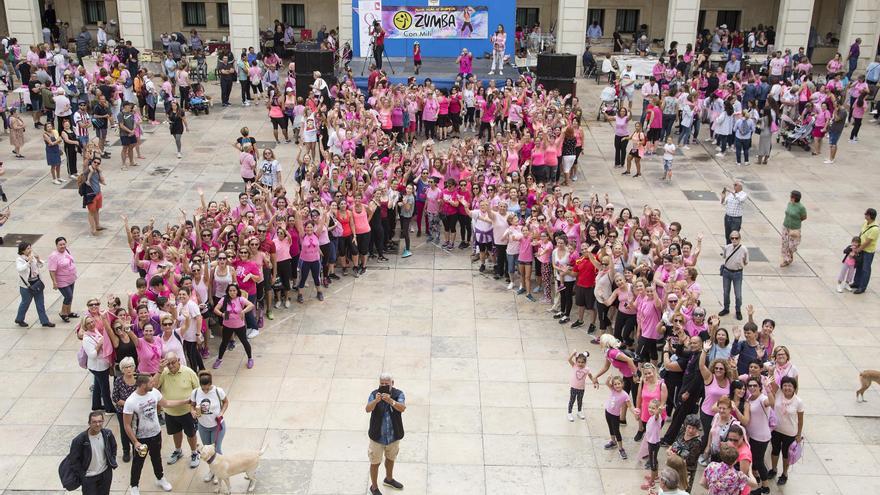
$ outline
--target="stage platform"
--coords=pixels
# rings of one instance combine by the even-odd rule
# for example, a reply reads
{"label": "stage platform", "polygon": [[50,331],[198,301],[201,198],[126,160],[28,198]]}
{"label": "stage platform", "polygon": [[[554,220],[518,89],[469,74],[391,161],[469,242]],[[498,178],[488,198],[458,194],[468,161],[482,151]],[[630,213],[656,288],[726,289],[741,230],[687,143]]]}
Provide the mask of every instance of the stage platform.
{"label": "stage platform", "polygon": [[[405,84],[410,77],[416,77],[417,83],[421,84],[426,78],[430,78],[436,87],[443,89],[451,89],[455,81],[459,68],[455,58],[445,58],[441,57],[423,58],[420,73],[415,75],[413,62],[411,58],[391,57],[383,61],[383,70],[387,73],[389,81],[393,84]],[[521,72],[527,70],[523,67],[515,67],[509,63],[505,65],[503,75],[488,75],[491,65],[491,60],[483,58],[474,58],[472,69],[477,79],[487,85],[489,80],[495,80],[498,87],[504,86],[506,79],[511,78],[516,82]],[[364,58],[354,58],[350,65],[359,88],[366,88],[369,74],[369,61],[364,69]],[[522,64],[525,59],[518,59]],[[363,75],[360,74],[363,67]]]}

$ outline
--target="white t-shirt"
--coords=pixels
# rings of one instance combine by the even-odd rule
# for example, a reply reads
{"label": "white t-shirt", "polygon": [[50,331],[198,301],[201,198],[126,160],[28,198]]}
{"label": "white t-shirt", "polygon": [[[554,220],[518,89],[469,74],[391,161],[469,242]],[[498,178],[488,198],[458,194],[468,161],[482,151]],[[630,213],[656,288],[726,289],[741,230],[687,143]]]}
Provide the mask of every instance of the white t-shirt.
{"label": "white t-shirt", "polygon": [[277,180],[277,173],[281,171],[281,167],[277,160],[262,160],[260,163],[260,169],[262,173],[260,181],[263,184],[270,187],[275,187]]}
{"label": "white t-shirt", "polygon": [[784,395],[780,389],[776,394],[774,407],[778,422],[775,431],[790,436],[797,436],[797,412],[804,412],[804,405],[800,398],[796,395],[790,400],[785,399]]}
{"label": "white t-shirt", "polygon": [[676,148],[675,144],[671,143],[668,143],[664,145],[664,152],[663,159],[666,160],[673,160]]}
{"label": "white t-shirt", "polygon": [[85,474],[86,477],[95,476],[102,473],[108,468],[106,456],[103,436],[101,432],[96,435],[88,435],[90,443],[91,454],[91,459]]}
{"label": "white t-shirt", "polygon": [[216,419],[220,414],[222,402],[226,396],[225,392],[221,387],[213,386],[211,390],[206,394],[201,387],[197,388],[193,391],[190,400],[201,410],[201,415],[198,419],[199,424],[205,428],[214,428],[217,426]]}
{"label": "white t-shirt", "polygon": [[125,402],[123,409],[123,414],[131,414],[136,416],[137,425],[134,429],[136,438],[143,439],[152,437],[161,434],[161,427],[158,420],[157,411],[158,403],[162,400],[163,396],[157,389],[154,389],[141,396],[136,392],[132,393]]}
{"label": "white t-shirt", "polygon": [[196,318],[201,315],[198,304],[190,299],[183,305],[178,305],[178,316],[181,326],[185,320],[184,312],[188,313],[190,317],[190,322],[188,326],[180,329],[179,332],[183,340],[187,342],[197,342],[198,332],[201,330],[197,324]]}

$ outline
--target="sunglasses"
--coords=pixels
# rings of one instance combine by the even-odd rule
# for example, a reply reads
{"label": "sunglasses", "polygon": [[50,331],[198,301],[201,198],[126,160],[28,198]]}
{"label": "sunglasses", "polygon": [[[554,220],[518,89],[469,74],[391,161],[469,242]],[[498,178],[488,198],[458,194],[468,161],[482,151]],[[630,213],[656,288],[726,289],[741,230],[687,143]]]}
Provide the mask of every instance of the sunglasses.
{"label": "sunglasses", "polygon": [[682,319],[674,319],[673,322],[676,323],[684,323],[684,320]]}
{"label": "sunglasses", "polygon": [[98,302],[92,302],[87,304],[88,307],[96,307],[100,306],[100,303]]}
{"label": "sunglasses", "polygon": [[217,260],[227,260],[227,257],[225,256],[218,256]]}
{"label": "sunglasses", "polygon": [[173,324],[173,322],[163,322],[162,321],[161,326],[165,327],[166,326],[172,326]]}
{"label": "sunglasses", "polygon": [[211,236],[211,234],[209,233],[204,233],[206,234],[202,234],[201,237],[206,238],[210,238]]}
{"label": "sunglasses", "polygon": [[733,240],[738,240],[741,238],[737,236],[731,236],[730,239]]}

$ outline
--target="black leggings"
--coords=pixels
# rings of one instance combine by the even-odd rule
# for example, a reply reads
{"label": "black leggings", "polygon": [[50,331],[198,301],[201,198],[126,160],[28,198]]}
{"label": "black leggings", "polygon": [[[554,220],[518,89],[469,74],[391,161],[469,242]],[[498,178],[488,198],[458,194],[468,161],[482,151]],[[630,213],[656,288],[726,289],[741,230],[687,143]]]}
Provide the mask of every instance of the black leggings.
{"label": "black leggings", "polygon": [[[145,438],[139,438],[138,441],[148,447],[148,453],[155,477],[158,481],[164,477],[161,448],[161,432],[153,437]],[[139,486],[141,474],[146,458],[136,454],[132,456],[130,480],[130,486],[135,487]]]}
{"label": "black leggings", "polygon": [[69,175],[77,174],[77,163],[78,147],[75,145],[65,145],[65,152],[67,159],[67,170]]}
{"label": "black leggings", "polygon": [[291,288],[291,280],[295,280],[295,274],[296,268],[294,264],[294,258],[289,259],[277,262],[277,270],[279,277],[281,280],[281,293],[282,297],[285,297],[287,293]]}
{"label": "black leggings", "polygon": [[649,470],[657,472],[659,465],[658,460],[658,455],[660,446],[660,442],[654,443],[648,442],[648,457],[647,466]]}
{"label": "black leggings", "polygon": [[436,135],[435,131],[436,121],[423,120],[423,126],[425,133],[426,139],[435,139]]}
{"label": "black leggings", "polygon": [[749,442],[752,456],[752,465],[754,470],[758,472],[758,481],[767,480],[768,478],[768,470],[765,461],[765,456],[769,441],[761,442],[751,438]]}
{"label": "black leggings", "polygon": [[472,234],[472,226],[471,217],[466,214],[458,214],[456,215],[461,231],[461,241],[469,243],[471,242]]}
{"label": "black leggings", "polygon": [[247,356],[249,359],[252,357],[251,346],[248,340],[245,327],[243,326],[239,328],[230,328],[223,325],[222,334],[222,341],[219,350],[218,359],[222,359],[234,333],[244,348]]}
{"label": "black leggings", "polygon": [[597,309],[599,326],[600,330],[604,330],[611,326],[611,321],[608,316],[609,314],[610,306],[605,305],[597,301],[596,307]]}
{"label": "black leggings", "polygon": [[636,326],[636,314],[627,314],[619,311],[615,321],[613,335],[619,340],[623,342],[628,346],[632,346],[634,342],[633,337],[633,332]]}
{"label": "black leggings", "polygon": [[789,455],[788,453],[790,445],[795,441],[796,437],[783,434],[777,431],[773,431],[771,435],[771,456],[779,456],[780,452],[783,458],[787,460]]}
{"label": "black leggings", "polygon": [[475,122],[474,115],[475,117],[475,112],[476,108],[474,107],[467,107],[464,119],[464,123],[473,125]]}
{"label": "black leggings", "polygon": [[410,228],[411,217],[400,216],[400,233],[405,243],[405,248],[408,252],[410,249],[410,233],[409,226]]}
{"label": "black leggings", "polygon": [[306,280],[311,272],[311,274],[316,290],[320,292],[320,283],[319,279],[320,267],[320,261],[302,261],[299,284],[298,282],[297,290],[300,290],[304,288]]}
{"label": "black leggings", "polygon": [[577,407],[579,412],[582,411],[583,405],[584,389],[577,389],[572,387],[570,390],[570,397],[568,405],[568,413],[571,414],[575,401],[577,401]]}
{"label": "black leggings", "polygon": [[370,240],[370,248],[371,254],[375,254],[379,256],[384,256],[384,241],[385,237],[383,223],[378,211],[373,216],[370,222],[371,231]]}
{"label": "black leggings", "polygon": [[[188,367],[197,372],[206,369],[200,352],[199,351],[197,342],[192,342],[183,340],[183,344],[184,354],[186,359],[186,363]],[[201,327],[196,331],[201,332]]]}
{"label": "black leggings", "polygon": [[246,101],[251,100],[250,85],[251,87],[249,80],[239,80],[241,92],[241,98],[243,103]]}
{"label": "black leggings", "polygon": [[491,138],[492,131],[491,130],[491,122],[488,122],[482,121],[481,120],[477,138],[482,139],[484,131],[485,131],[487,135]]}
{"label": "black leggings", "polygon": [[857,138],[862,122],[862,118],[853,118],[853,126],[851,131],[850,138],[851,140]]}
{"label": "black leggings", "polygon": [[622,166],[625,164],[626,152],[628,141],[624,139],[627,136],[619,136],[615,135],[614,145],[615,147],[615,159],[614,164],[617,166]]}
{"label": "black leggings", "polygon": [[571,312],[573,301],[573,294],[575,281],[563,281],[563,288],[560,294],[561,308],[561,312],[567,317],[569,317]]}
{"label": "black leggings", "polygon": [[623,448],[621,432],[620,431],[620,420],[619,416],[614,415],[610,413],[606,410],[605,415],[606,422],[608,426],[610,435],[617,441],[620,448]]}

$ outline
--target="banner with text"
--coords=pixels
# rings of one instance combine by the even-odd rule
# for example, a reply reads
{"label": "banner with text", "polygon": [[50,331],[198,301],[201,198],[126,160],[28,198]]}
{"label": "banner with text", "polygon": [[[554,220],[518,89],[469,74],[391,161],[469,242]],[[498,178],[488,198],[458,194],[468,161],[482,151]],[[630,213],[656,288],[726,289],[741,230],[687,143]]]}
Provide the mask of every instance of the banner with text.
{"label": "banner with text", "polygon": [[369,57],[371,53],[371,43],[373,31],[372,26],[375,21],[382,22],[382,4],[381,0],[359,0],[358,4],[359,28],[359,52],[361,57]]}
{"label": "banner with text", "polygon": [[488,8],[484,6],[430,6],[426,7],[408,6],[382,6],[382,23],[388,38],[420,39],[486,39],[488,35]]}

